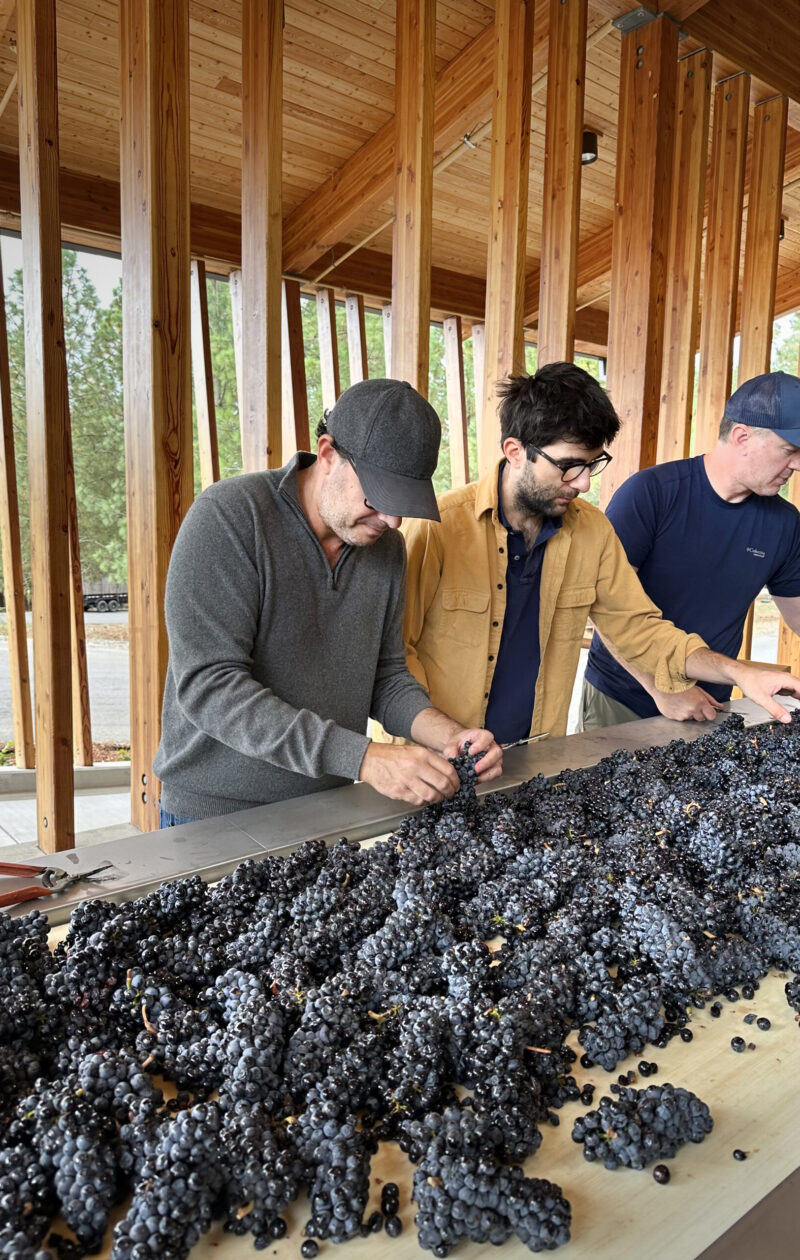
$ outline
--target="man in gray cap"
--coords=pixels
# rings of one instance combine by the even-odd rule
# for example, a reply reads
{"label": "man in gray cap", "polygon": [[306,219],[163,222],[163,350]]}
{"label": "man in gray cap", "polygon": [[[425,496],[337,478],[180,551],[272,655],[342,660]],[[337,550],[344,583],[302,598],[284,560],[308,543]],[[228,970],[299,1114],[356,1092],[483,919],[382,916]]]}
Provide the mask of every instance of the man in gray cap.
{"label": "man in gray cap", "polygon": [[[458,777],[449,761],[469,739],[473,751],[484,751],[479,776],[486,781],[501,773],[502,753],[487,730],[467,730],[430,705],[428,695],[407,670],[402,632],[405,569],[404,546],[397,529],[404,515],[439,518],[431,479],[437,462],[441,428],[435,411],[408,383],[376,378],[347,389],[319,427],[317,456],[300,451],[284,468],[224,480],[204,491],[187,514],[172,552],[166,590],[166,620],[171,650],[162,711],[162,739],[153,767],[162,782],[161,826],[169,826],[363,780],[387,796],[415,804],[439,801],[457,791]],[[371,716],[393,733],[415,741],[407,747],[373,743],[364,732]]]}
{"label": "man in gray cap", "polygon": [[[698,633],[712,649],[734,659],[740,650],[747,610],[764,586],[769,590],[783,618],[795,633],[800,633],[800,513],[778,493],[794,471],[800,469],[800,379],[783,372],[765,373],[742,384],[727,402],[715,448],[707,455],[663,464],[636,473],[617,490],[606,511],[645,590],[664,615],[685,631]],[[669,695],[656,689],[653,677],[633,668],[595,631],[584,680],[581,717],[583,730],[660,714],[680,720],[709,720],[730,696],[730,685],[710,684]]]}

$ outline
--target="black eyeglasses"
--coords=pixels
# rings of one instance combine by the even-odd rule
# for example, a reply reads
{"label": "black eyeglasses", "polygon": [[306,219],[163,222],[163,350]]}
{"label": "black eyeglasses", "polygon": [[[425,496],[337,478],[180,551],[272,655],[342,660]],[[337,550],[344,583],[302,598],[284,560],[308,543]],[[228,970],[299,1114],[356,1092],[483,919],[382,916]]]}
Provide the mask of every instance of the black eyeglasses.
{"label": "black eyeglasses", "polygon": [[561,480],[565,483],[569,483],[575,480],[588,470],[590,477],[594,477],[602,471],[612,459],[612,455],[605,451],[592,461],[579,461],[555,460],[544,451],[531,443],[526,445],[526,454],[531,458],[529,452],[532,451],[541,456],[560,471],[562,475]]}
{"label": "black eyeglasses", "polygon": [[[353,456],[338,444],[336,440],[331,437],[331,441],[334,449],[341,456],[351,465],[358,478],[358,474]],[[369,511],[376,512],[379,511],[364,498],[364,505]]]}

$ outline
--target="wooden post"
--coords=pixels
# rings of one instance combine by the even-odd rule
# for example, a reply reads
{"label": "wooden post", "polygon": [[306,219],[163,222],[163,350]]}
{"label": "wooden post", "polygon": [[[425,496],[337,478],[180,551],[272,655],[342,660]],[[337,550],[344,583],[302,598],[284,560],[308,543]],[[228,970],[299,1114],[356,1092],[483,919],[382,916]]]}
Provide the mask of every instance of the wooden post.
{"label": "wooden post", "polygon": [[321,382],[323,409],[327,411],[333,407],[341,392],[340,387],[339,362],[334,290],[320,288],[316,294]]}
{"label": "wooden post", "polygon": [[191,406],[189,198],[189,20],[185,0],[120,0],[121,126],[121,225],[123,281],[123,364],[128,500],[128,567],[131,686],[131,820],[144,831],[158,828],[158,787],[151,765],[159,742],[161,702],[168,658],[168,645],[163,610],[168,563],[175,536],[193,497]]}
{"label": "wooden post", "polygon": [[470,479],[466,400],[464,376],[462,332],[462,321],[458,315],[443,320],[450,459],[452,488],[468,484]]}
{"label": "wooden post", "polygon": [[[782,201],[788,101],[785,96],[777,96],[755,106],[748,208],[742,287],[738,381],[742,383],[770,369],[770,362]],[[745,625],[740,656],[744,659],[751,659],[755,605],[751,605]]]}
{"label": "wooden post", "polygon": [[614,446],[614,459],[601,481],[601,503],[605,505],[616,487],[639,468],[653,465],[656,455],[663,350],[664,304],[674,141],[676,70],[679,27],[664,15],[645,26],[622,35],[615,215],[612,242],[612,277],[608,341],[608,390],[622,422],[621,432]]}
{"label": "wooden post", "polygon": [[354,294],[346,296],[345,303],[350,379],[350,385],[366,380],[368,376],[367,347],[366,336],[364,302],[363,296]]}
{"label": "wooden post", "polygon": [[[788,666],[791,673],[796,676],[800,676],[800,638],[781,617],[779,626],[777,656],[777,663],[782,666]],[[788,483],[788,500],[800,511],[800,475],[794,473]],[[800,361],[797,368],[800,376]]]}
{"label": "wooden post", "polygon": [[299,281],[283,280],[283,310],[282,315],[283,337],[282,355],[283,397],[283,434],[284,460],[298,450],[308,451],[310,447],[309,423],[300,286]]}
{"label": "wooden post", "polygon": [[479,432],[479,473],[485,473],[499,456],[499,422],[497,412],[496,382],[507,375],[524,371],[523,318],[532,80],[534,0],[497,0],[495,15],[494,84],[490,186],[490,214],[487,264],[484,404]]}
{"label": "wooden post", "polygon": [[68,396],[62,298],[55,0],[20,0],[17,6],[18,38],[20,192],[25,293],[26,397],[33,588],[34,683],[36,714],[37,788],[37,835],[40,848],[49,854],[74,847],[74,827],[70,629],[71,582],[67,486],[68,468]]}
{"label": "wooden post", "polygon": [[0,445],[0,541],[2,546],[3,579],[8,631],[13,733],[16,763],[19,767],[30,768],[34,765],[34,744],[21,545],[8,347],[2,262],[0,258],[0,420],[2,424],[2,441]]}
{"label": "wooden post", "polygon": [[476,421],[476,433],[478,453],[481,449],[482,439],[484,400],[486,391],[485,353],[486,340],[485,335],[485,323],[473,323],[471,332],[473,359],[473,376],[474,398]]}
{"label": "wooden post", "polygon": [[711,449],[717,438],[719,422],[731,391],[732,361],[739,273],[742,211],[750,84],[750,75],[742,72],[718,83],[715,88],[711,172],[711,190],[706,232],[703,304],[700,337],[700,369],[696,412],[694,449],[698,454]]}
{"label": "wooden post", "polygon": [[203,490],[220,479],[220,474],[212,363],[211,354],[205,262],[199,258],[191,262],[191,338],[195,409],[197,424],[201,485]]}
{"label": "wooden post", "polygon": [[755,376],[769,371],[774,313],[781,212],[782,208],[788,101],[785,96],[776,96],[755,106],[751,166],[743,271],[740,327],[741,333],[738,381],[743,383]]}
{"label": "wooden post", "polygon": [[435,0],[396,0],[394,225],[392,259],[392,375],[407,381],[427,397],[429,385],[430,287],[432,217]]}
{"label": "wooden post", "polygon": [[73,748],[75,765],[93,765],[93,752],[83,596],[77,504],[71,434],[71,420],[68,400],[65,411],[66,426],[65,439],[67,463],[66,472],[66,489],[69,526],[71,653]]}
{"label": "wooden post", "polygon": [[237,387],[237,407],[240,425],[240,443],[243,462],[244,456],[244,414],[243,405],[244,393],[243,374],[242,289],[242,275],[241,270],[237,269],[229,273],[229,290],[231,306],[234,358]]}
{"label": "wooden post", "polygon": [[574,337],[578,243],[579,237],[581,169],[587,18],[587,0],[550,0],[546,121],[538,341],[538,366],[557,361],[573,361]]}
{"label": "wooden post", "polygon": [[242,0],[242,226],[243,326],[243,471],[281,466],[281,378],[282,148],[283,6],[281,0]]}
{"label": "wooden post", "polygon": [[385,365],[385,374],[386,378],[392,378],[391,344],[392,346],[392,308],[390,303],[386,303],[382,307],[381,313],[382,317],[383,340]]}
{"label": "wooden post", "polygon": [[678,93],[665,309],[664,346],[657,451],[657,463],[684,458],[689,456],[694,387],[695,360],[699,329],[699,290],[705,196],[712,61],[711,50],[702,49],[680,60],[678,68]]}

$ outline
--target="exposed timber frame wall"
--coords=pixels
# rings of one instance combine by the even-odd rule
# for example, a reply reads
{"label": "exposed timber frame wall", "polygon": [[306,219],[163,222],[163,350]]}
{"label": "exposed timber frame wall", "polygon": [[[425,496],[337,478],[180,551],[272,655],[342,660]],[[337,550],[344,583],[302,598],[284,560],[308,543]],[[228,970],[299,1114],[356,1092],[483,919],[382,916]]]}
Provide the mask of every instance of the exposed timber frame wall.
{"label": "exposed timber frame wall", "polygon": [[169,656],[163,609],[168,563],[177,531],[193,496],[191,406],[189,204],[189,27],[186,0],[120,0],[121,96],[121,202],[123,286],[123,365],[128,503],[128,569],[131,690],[131,818],[144,831],[158,827],[158,786],[151,768],[160,737],[160,707]]}
{"label": "exposed timber frame wall", "polygon": [[694,390],[695,360],[698,342],[700,311],[699,303],[711,91],[712,55],[707,48],[681,59],[678,69],[676,129],[667,269],[664,342],[657,452],[657,463],[689,456]]}
{"label": "exposed timber frame wall", "polygon": [[67,480],[70,469],[67,376],[63,325],[55,0],[19,0],[17,11],[18,29],[20,176],[23,258],[27,300],[25,306],[26,386],[33,584],[34,680],[36,714],[37,794],[37,834],[40,847],[47,853],[74,847],[74,826],[70,628],[71,577]]}
{"label": "exposed timber frame wall", "polygon": [[443,325],[444,350],[448,419],[451,484],[452,488],[466,485],[470,479],[466,397],[464,375],[462,322],[459,316],[445,318]]}
{"label": "exposed timber frame wall", "polygon": [[242,0],[242,209],[243,351],[242,444],[243,468],[246,472],[282,465],[281,287],[282,190],[282,118],[283,0]]}
{"label": "exposed timber frame wall", "polygon": [[191,262],[191,326],[192,364],[201,486],[203,490],[220,479],[220,473],[208,310],[206,269],[203,260],[198,259]]}
{"label": "exposed timber frame wall", "polygon": [[550,15],[543,199],[538,341],[538,364],[572,360],[574,351],[577,258],[580,218],[581,168],[588,0],[550,0]]}
{"label": "exposed timber frame wall", "polygon": [[395,144],[394,217],[392,260],[392,361],[394,377],[409,382],[427,398],[428,390],[430,321],[433,170],[435,0],[397,0],[395,56]]}
{"label": "exposed timber frame wall", "polygon": [[656,456],[663,350],[665,288],[674,146],[676,70],[679,28],[664,15],[644,27],[622,35],[616,182],[616,215],[613,228],[608,360],[608,389],[621,421],[621,433],[615,444],[614,459],[601,481],[601,504],[607,504],[614,490],[636,470],[653,464]]}
{"label": "exposed timber frame wall", "polygon": [[284,461],[297,450],[310,450],[309,418],[307,392],[301,302],[299,281],[283,280],[283,293],[282,327],[283,331],[282,354],[282,388]]}
{"label": "exposed timber frame wall", "polygon": [[496,385],[499,380],[524,369],[523,316],[525,284],[525,251],[529,176],[530,116],[532,85],[534,0],[497,0],[495,17],[494,94],[490,183],[489,234],[486,281],[484,401],[479,432],[479,473],[486,473],[499,456],[500,434]]}
{"label": "exposed timber frame wall", "polygon": [[709,450],[716,440],[719,422],[731,390],[733,345],[738,288],[744,179],[750,85],[750,75],[741,73],[717,83],[714,94],[714,109],[711,188],[706,234],[703,307],[700,338],[700,368],[695,427],[695,452],[702,453]]}

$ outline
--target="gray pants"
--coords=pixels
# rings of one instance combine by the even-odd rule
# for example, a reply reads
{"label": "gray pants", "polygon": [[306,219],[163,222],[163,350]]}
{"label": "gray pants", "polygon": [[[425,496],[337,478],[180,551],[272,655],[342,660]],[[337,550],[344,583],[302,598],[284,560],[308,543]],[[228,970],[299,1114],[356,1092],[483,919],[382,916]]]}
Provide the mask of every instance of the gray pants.
{"label": "gray pants", "polygon": [[594,730],[631,721],[639,720],[639,715],[623,704],[605,695],[584,678],[583,682],[579,712],[579,731]]}

